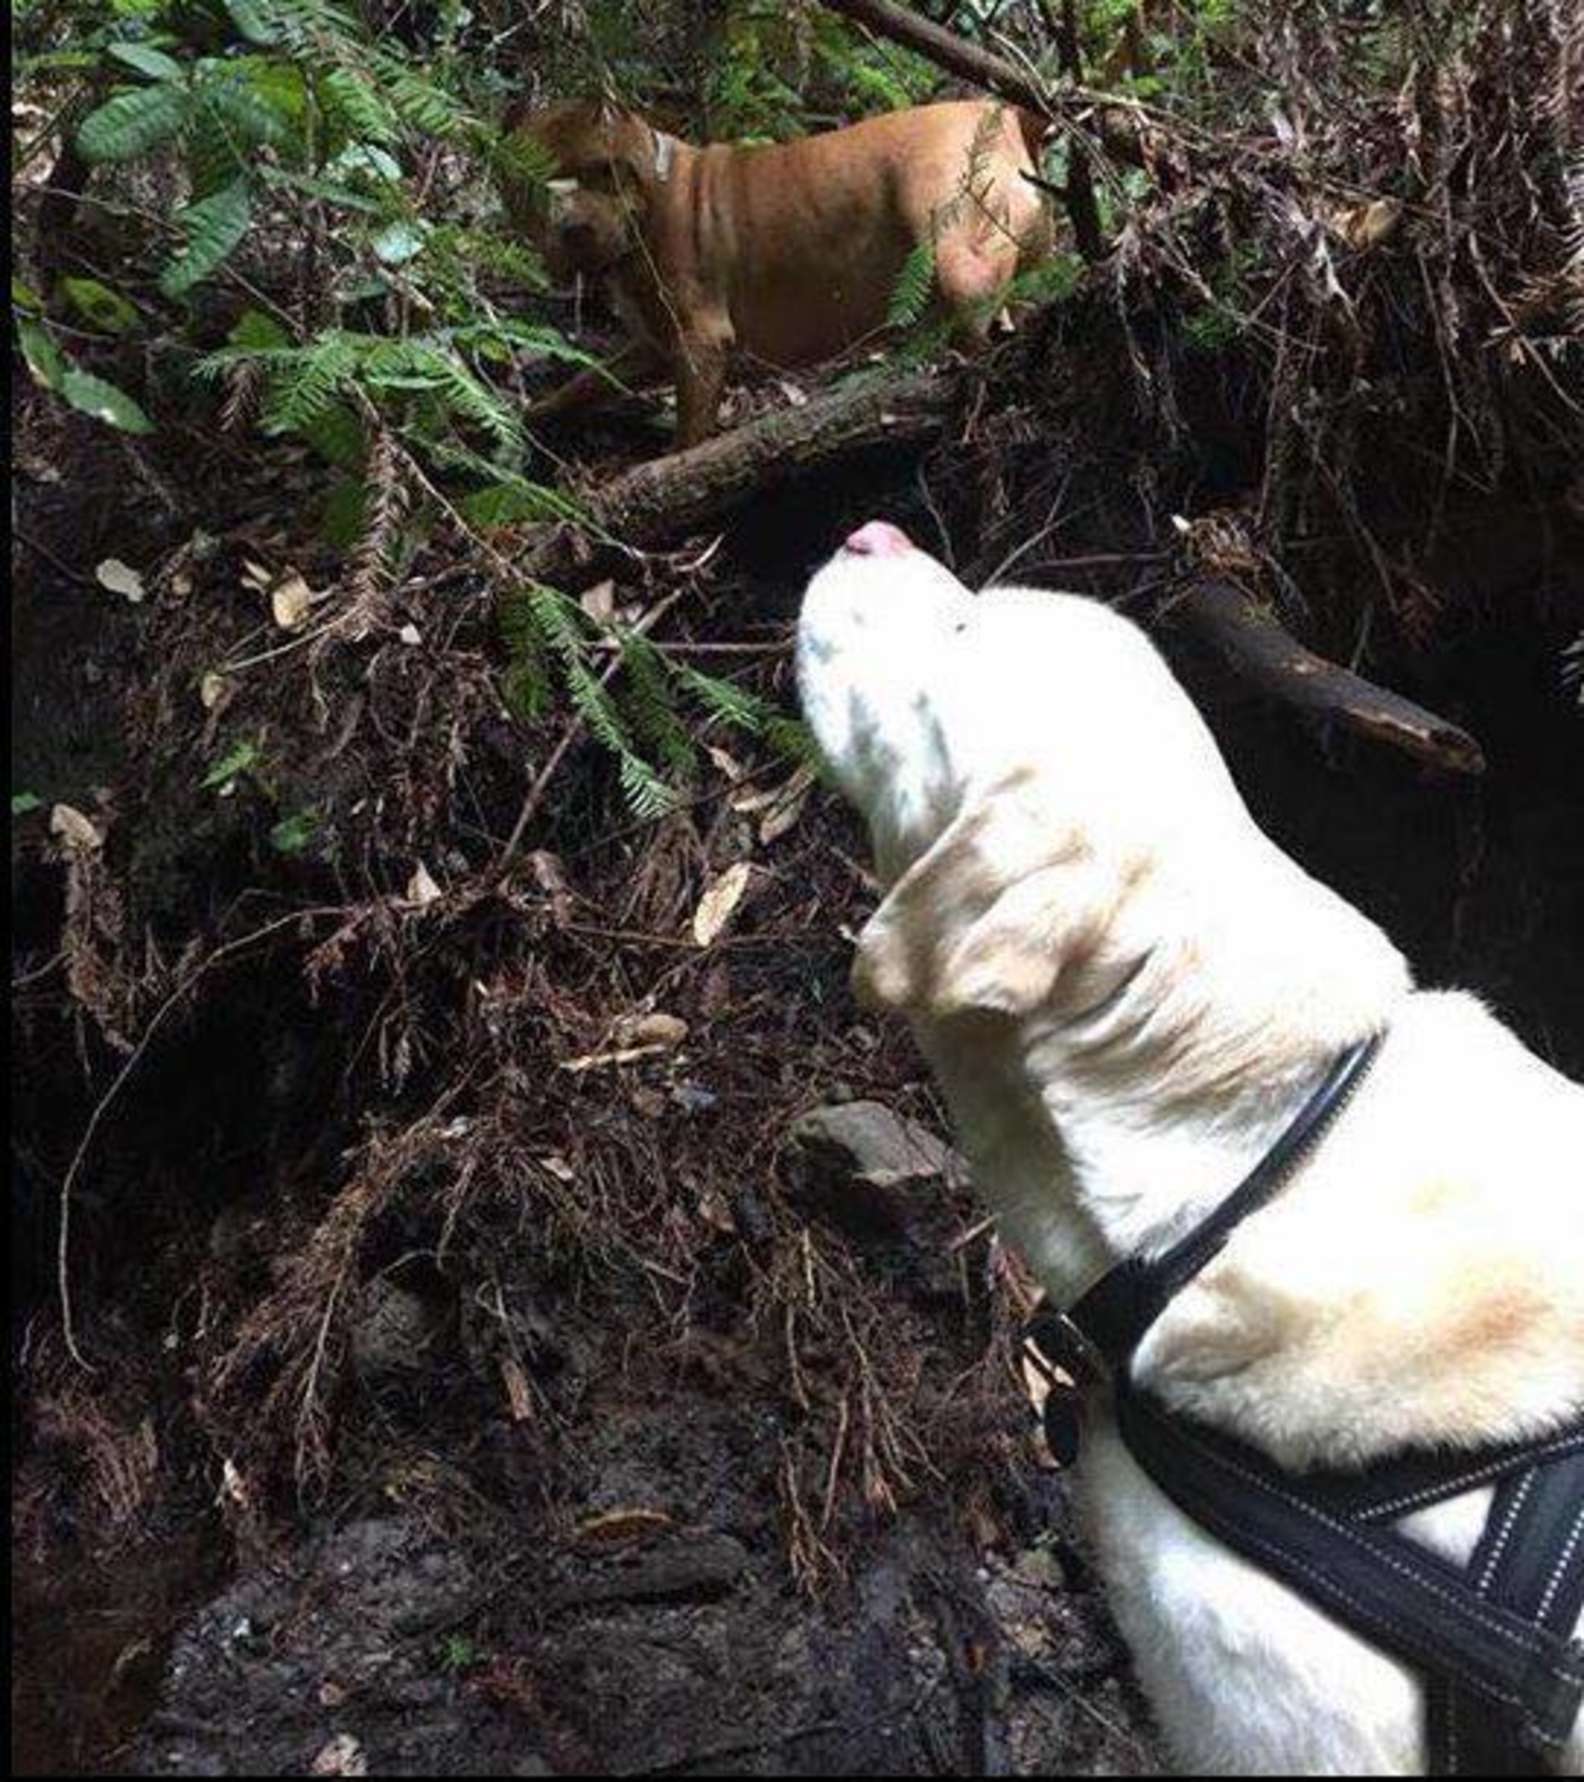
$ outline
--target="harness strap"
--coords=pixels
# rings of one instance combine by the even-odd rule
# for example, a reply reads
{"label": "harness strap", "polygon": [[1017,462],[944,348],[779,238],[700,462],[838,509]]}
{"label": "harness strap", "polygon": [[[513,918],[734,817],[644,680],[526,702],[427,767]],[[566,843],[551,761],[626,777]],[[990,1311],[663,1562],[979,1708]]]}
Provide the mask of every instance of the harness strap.
{"label": "harness strap", "polygon": [[[1138,1341],[1174,1296],[1221,1249],[1240,1221],[1269,1201],[1347,1103],[1372,1063],[1382,1041],[1375,1035],[1343,1053],[1282,1135],[1238,1187],[1186,1236],[1152,1261],[1132,1257],[1116,1265],[1067,1312],[1042,1304],[1024,1332],[1050,1386],[1043,1409],[1047,1443],[1061,1465],[1077,1457],[1083,1387],[1110,1383],[1119,1434],[1134,1458],[1172,1502],[1213,1534],[1376,1646],[1417,1669],[1426,1680],[1427,1748],[1433,1774],[1527,1774],[1525,1752],[1554,1754],[1567,1744],[1584,1696],[1584,1646],[1569,1637],[1584,1603],[1584,1417],[1549,1436],[1491,1445],[1473,1453],[1410,1451],[1358,1473],[1286,1473],[1259,1450],[1172,1412],[1133,1384],[1129,1367]],[[1496,1500],[1468,1573],[1383,1525],[1411,1512],[1493,1483]]]}
{"label": "harness strap", "polygon": [[1351,1047],[1338,1058],[1290,1124],[1240,1184],[1196,1227],[1153,1262],[1131,1257],[1114,1267],[1077,1302],[1067,1317],[1116,1372],[1167,1304],[1223,1247],[1242,1220],[1265,1205],[1277,1193],[1351,1099],[1376,1058],[1384,1036],[1375,1033]]}
{"label": "harness strap", "polygon": [[[1534,1623],[1566,1638],[1584,1607],[1584,1453],[1576,1452],[1503,1481],[1468,1569],[1468,1585],[1481,1597],[1528,1616]],[[1520,1756],[1500,1725],[1465,1691],[1437,1677],[1426,1688],[1427,1735],[1432,1770],[1438,1774],[1510,1776],[1527,1773]]]}
{"label": "harness strap", "polygon": [[[1320,1607],[1398,1659],[1451,1682],[1499,1732],[1510,1725],[1532,1751],[1555,1752],[1567,1743],[1584,1695],[1584,1649],[1566,1636],[1584,1596],[1584,1454],[1572,1453],[1525,1474],[1568,1521],[1569,1533],[1558,1553],[1556,1515],[1514,1512],[1507,1556],[1494,1571],[1488,1596],[1470,1591],[1464,1571],[1393,1532],[1349,1519],[1297,1494],[1303,1487],[1256,1450],[1169,1413],[1124,1378],[1116,1383],[1115,1408],[1119,1432],[1133,1456],[1168,1497],[1231,1548],[1299,1586]],[[1544,1620],[1529,1605],[1536,1596],[1548,1604]],[[1497,1577],[1514,1580],[1497,1594]],[[1571,1433],[1584,1446],[1584,1426]]]}

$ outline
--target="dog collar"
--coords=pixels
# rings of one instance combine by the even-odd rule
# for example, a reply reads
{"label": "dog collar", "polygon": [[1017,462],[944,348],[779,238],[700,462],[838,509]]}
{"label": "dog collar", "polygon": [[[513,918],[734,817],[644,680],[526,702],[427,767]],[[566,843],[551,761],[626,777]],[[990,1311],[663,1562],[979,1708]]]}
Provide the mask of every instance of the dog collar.
{"label": "dog collar", "polygon": [[1294,1119],[1243,1181],[1197,1226],[1152,1263],[1133,1256],[1114,1266],[1067,1311],[1042,1304],[1024,1327],[1025,1352],[1045,1376],[1049,1388],[1044,1409],[1045,1435],[1053,1456],[1064,1467],[1077,1458],[1082,1387],[1111,1381],[1127,1364],[1137,1344],[1173,1297],[1219,1252],[1239,1223],[1271,1199],[1349,1102],[1377,1055],[1384,1037],[1376,1033],[1343,1052]]}

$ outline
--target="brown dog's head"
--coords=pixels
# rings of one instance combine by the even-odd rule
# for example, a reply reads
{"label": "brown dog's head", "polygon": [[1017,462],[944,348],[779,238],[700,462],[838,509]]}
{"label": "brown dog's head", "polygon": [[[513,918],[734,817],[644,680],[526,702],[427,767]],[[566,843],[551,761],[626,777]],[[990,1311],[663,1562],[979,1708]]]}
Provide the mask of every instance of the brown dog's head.
{"label": "brown dog's head", "polygon": [[555,174],[547,183],[510,179],[503,181],[503,197],[514,224],[541,249],[552,276],[561,281],[577,273],[596,274],[609,269],[631,251],[646,218],[653,185],[666,176],[669,141],[637,114],[603,101],[562,101],[507,116],[507,134],[530,139],[554,164]]}

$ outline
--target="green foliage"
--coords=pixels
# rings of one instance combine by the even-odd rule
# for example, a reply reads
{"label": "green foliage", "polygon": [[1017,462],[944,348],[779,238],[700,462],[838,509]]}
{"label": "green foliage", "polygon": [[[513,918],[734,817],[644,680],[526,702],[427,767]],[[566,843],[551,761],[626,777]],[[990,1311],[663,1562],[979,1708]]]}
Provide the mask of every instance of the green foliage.
{"label": "green foliage", "polygon": [[[667,654],[663,647],[627,626],[615,625],[605,632],[575,603],[553,588],[536,583],[523,586],[501,602],[498,621],[508,657],[502,696],[513,715],[530,722],[545,710],[558,688],[568,697],[595,737],[617,757],[619,778],[630,807],[639,818],[650,819],[670,811],[698,775],[695,724],[720,723],[765,741],[776,754],[806,761],[815,755],[805,728],[737,684],[705,674]],[[613,645],[621,672],[607,684],[604,674]]]}
{"label": "green foliage", "polygon": [[30,373],[36,383],[47,389],[60,392],[68,369],[67,362],[45,325],[30,317],[16,316],[15,320],[19,344]]}
{"label": "green foliage", "polygon": [[275,824],[270,830],[269,839],[271,847],[279,853],[290,856],[303,852],[312,840],[320,824],[319,814],[311,807],[290,814]]}
{"label": "green foliage", "polygon": [[153,424],[138,403],[118,387],[91,373],[73,367],[67,369],[59,384],[59,392],[72,407],[123,431],[135,433],[151,433]]}
{"label": "green foliage", "polygon": [[459,1672],[472,1668],[481,1662],[482,1654],[476,1643],[466,1635],[452,1633],[445,1636],[441,1646],[440,1663],[442,1668],[451,1672]]}
{"label": "green foliage", "polygon": [[207,771],[200,783],[204,789],[217,789],[223,794],[229,792],[243,775],[249,773],[258,765],[261,757],[257,744],[250,740],[244,740],[236,745]]}
{"label": "green foliage", "polygon": [[940,72],[922,57],[863,31],[850,22],[816,6],[771,4],[766,0],[726,0],[719,10],[706,86],[710,131],[715,138],[786,138],[806,131],[805,112],[814,104],[853,117],[915,105],[933,96]]}
{"label": "green foliage", "polygon": [[186,244],[160,275],[160,288],[167,297],[181,296],[214,271],[234,251],[247,231],[251,217],[251,202],[247,179],[239,178],[211,195],[182,209],[176,220],[186,234]]}
{"label": "green foliage", "polygon": [[190,97],[183,89],[163,82],[118,94],[88,115],[79,127],[77,141],[80,152],[89,162],[117,162],[137,159],[177,134],[187,122],[191,110]]}
{"label": "green foliage", "polygon": [[933,240],[922,240],[910,251],[901,269],[889,301],[886,320],[889,326],[897,328],[911,328],[923,318],[934,290],[935,272],[935,253]]}
{"label": "green foliage", "polygon": [[123,333],[136,326],[139,318],[137,307],[123,295],[96,279],[67,276],[60,281],[61,296],[90,325],[112,334]]}
{"label": "green foliage", "polygon": [[62,397],[72,407],[122,431],[141,433],[152,432],[152,423],[136,401],[113,383],[81,368],[58,346],[46,322],[26,311],[38,301],[23,287],[24,297],[33,301],[21,303],[13,290],[13,321],[22,355],[35,384]]}

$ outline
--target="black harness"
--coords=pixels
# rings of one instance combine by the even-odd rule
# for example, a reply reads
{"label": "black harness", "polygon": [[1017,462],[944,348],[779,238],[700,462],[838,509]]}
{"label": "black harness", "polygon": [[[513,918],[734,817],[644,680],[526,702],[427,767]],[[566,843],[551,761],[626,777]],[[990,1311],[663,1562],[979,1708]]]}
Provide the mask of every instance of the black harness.
{"label": "black harness", "polygon": [[[1172,1411],[1130,1380],[1130,1363],[1137,1344],[1171,1299],[1221,1249],[1240,1220],[1267,1202],[1344,1107],[1380,1049],[1377,1036],[1348,1051],[1253,1172],[1208,1218],[1153,1263],[1129,1258],[1111,1270],[1067,1312],[1041,1306],[1024,1333],[1049,1381],[1044,1426],[1053,1455],[1064,1466],[1077,1456],[1082,1388],[1109,1385],[1119,1433],[1136,1462],[1186,1514],[1371,1643],[1420,1672],[1425,1682],[1427,1749],[1431,1774],[1522,1775],[1566,1746],[1584,1695],[1584,1646],[1570,1636],[1584,1604],[1584,1416],[1538,1438],[1471,1451],[1411,1450],[1359,1473],[1288,1472],[1248,1445]],[[1497,1487],[1485,1528],[1466,1569],[1453,1565],[1390,1528],[1396,1518],[1485,1484]]]}

